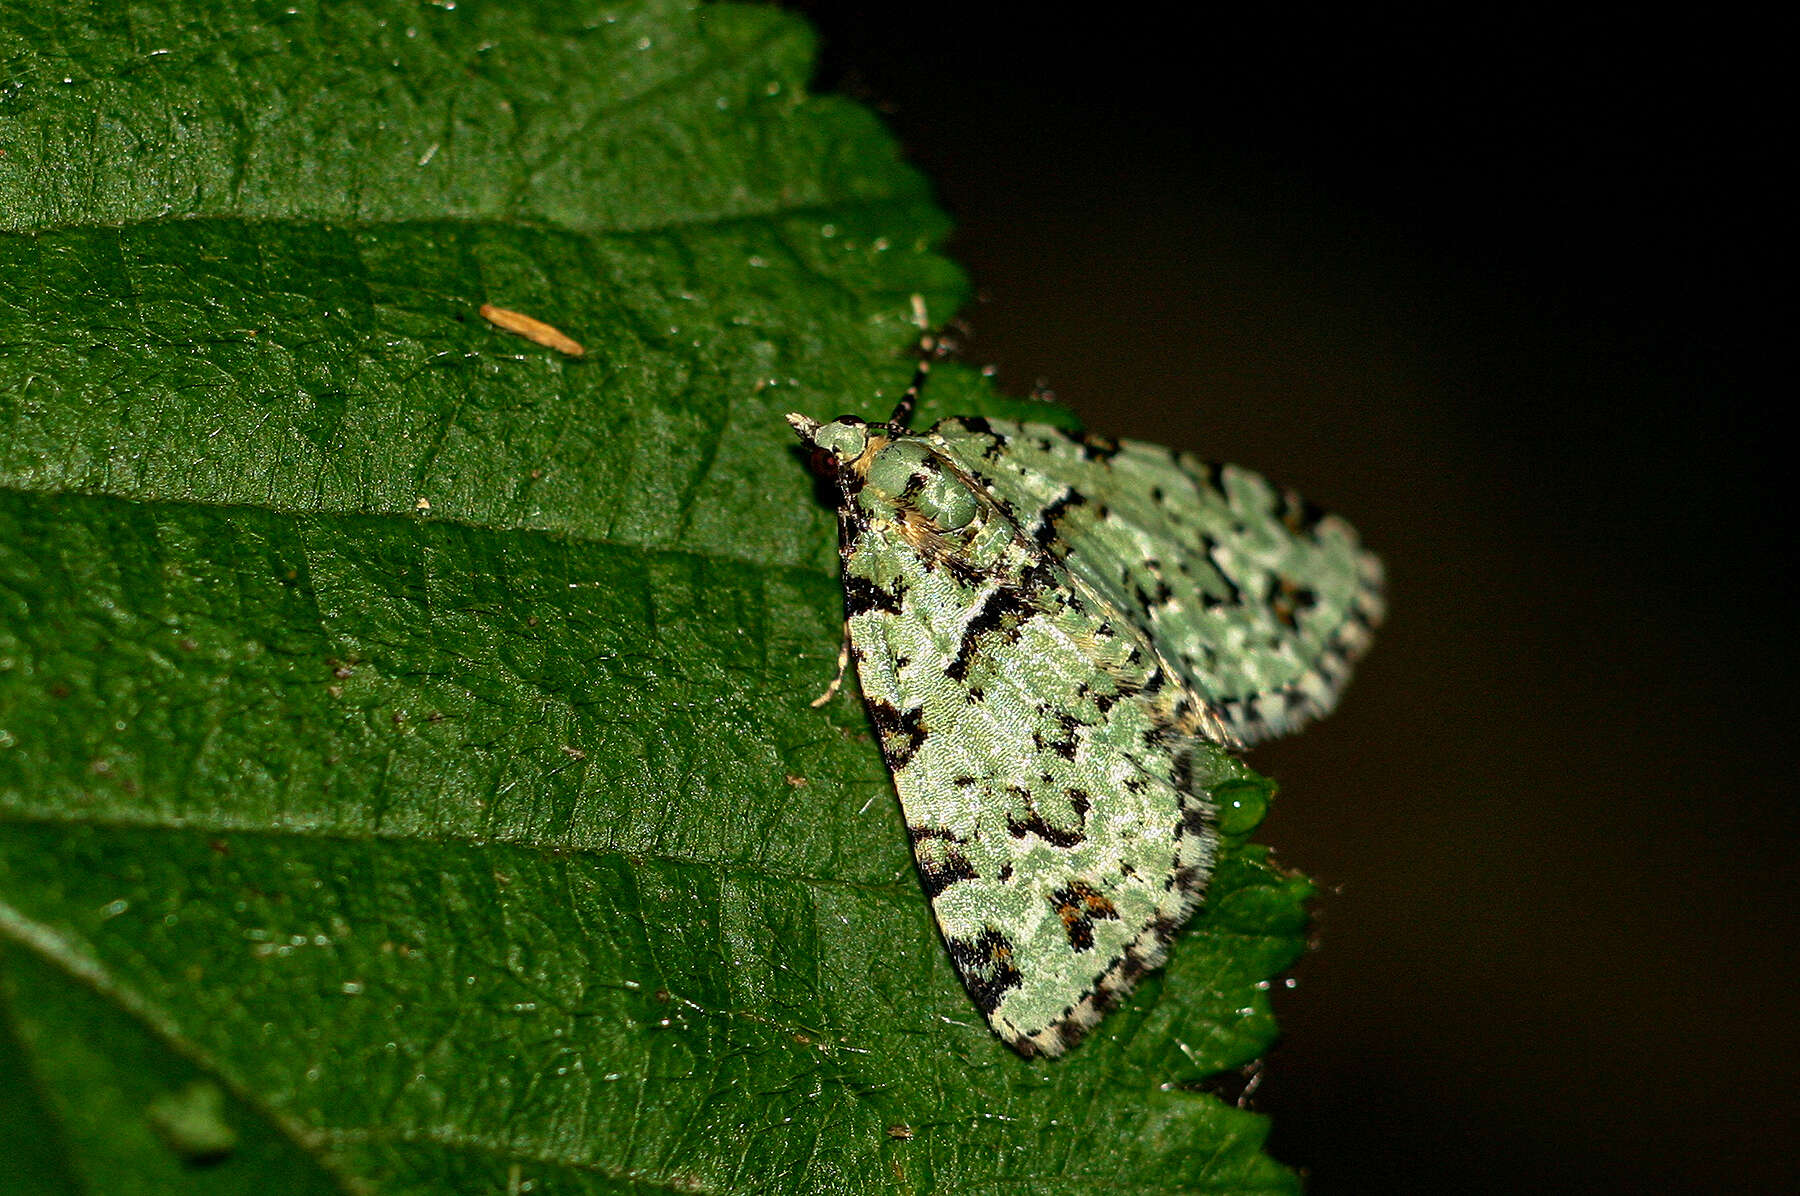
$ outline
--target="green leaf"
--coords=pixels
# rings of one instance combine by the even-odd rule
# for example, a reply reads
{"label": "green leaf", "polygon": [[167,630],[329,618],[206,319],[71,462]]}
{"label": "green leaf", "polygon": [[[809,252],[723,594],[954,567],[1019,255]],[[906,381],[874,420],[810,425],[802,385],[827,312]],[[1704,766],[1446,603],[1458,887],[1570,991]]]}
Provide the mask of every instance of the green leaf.
{"label": "green leaf", "polygon": [[[1065,1060],[1022,1062],[982,1028],[932,929],[884,768],[855,701],[808,707],[833,671],[841,608],[832,529],[780,414],[883,414],[910,374],[909,295],[948,316],[965,293],[925,187],[867,111],[805,92],[813,42],[801,22],[766,7],[356,3],[0,7],[0,1149],[16,1191],[1291,1191],[1296,1179],[1259,1152],[1266,1124],[1199,1089],[1270,1044],[1266,981],[1300,952],[1307,887],[1234,838],[1204,914],[1178,944],[1172,964]],[[933,385],[936,410],[1052,414],[993,394],[970,370],[945,370]],[[480,320],[486,302],[555,323],[587,348],[568,358]],[[1233,763],[1238,832],[1253,826],[1269,788]]]}

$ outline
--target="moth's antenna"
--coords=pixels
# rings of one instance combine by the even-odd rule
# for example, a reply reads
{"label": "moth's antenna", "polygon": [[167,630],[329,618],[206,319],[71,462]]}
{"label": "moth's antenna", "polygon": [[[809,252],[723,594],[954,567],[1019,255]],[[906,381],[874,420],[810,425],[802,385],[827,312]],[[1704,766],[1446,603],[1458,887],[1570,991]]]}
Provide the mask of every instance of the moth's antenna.
{"label": "moth's antenna", "polygon": [[914,322],[921,332],[917,351],[918,359],[913,379],[891,414],[889,424],[901,427],[908,427],[918,399],[929,377],[932,362],[940,354],[941,336],[932,331],[925,302],[921,295],[914,294],[911,298]]}

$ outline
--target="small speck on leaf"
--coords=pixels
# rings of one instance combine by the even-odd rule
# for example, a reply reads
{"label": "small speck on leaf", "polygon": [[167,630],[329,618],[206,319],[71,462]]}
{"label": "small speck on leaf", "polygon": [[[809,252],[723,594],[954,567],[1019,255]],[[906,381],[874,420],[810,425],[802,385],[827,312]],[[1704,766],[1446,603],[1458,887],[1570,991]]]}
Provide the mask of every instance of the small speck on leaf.
{"label": "small speck on leaf", "polygon": [[479,310],[482,317],[497,327],[572,357],[584,356],[585,350],[583,346],[556,327],[525,314],[484,303]]}

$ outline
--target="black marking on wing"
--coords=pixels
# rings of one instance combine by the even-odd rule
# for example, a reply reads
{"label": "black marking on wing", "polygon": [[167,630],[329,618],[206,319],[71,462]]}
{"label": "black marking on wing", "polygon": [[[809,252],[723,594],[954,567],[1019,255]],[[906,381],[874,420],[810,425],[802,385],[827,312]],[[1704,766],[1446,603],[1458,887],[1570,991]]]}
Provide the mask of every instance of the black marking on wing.
{"label": "black marking on wing", "polygon": [[1300,585],[1288,577],[1282,576],[1275,583],[1276,592],[1269,605],[1276,618],[1291,630],[1298,630],[1299,616],[1316,608],[1319,602],[1316,592],[1309,587]]}
{"label": "black marking on wing", "polygon": [[1057,556],[1066,555],[1066,546],[1058,544],[1058,534],[1061,520],[1068,511],[1086,504],[1088,498],[1071,488],[1065,488],[1062,494],[1050,503],[1038,514],[1030,528],[1025,533],[1041,547],[1054,552],[1058,546],[1063,549]]}
{"label": "black marking on wing", "polygon": [[1014,838],[1024,838],[1027,834],[1035,835],[1055,847],[1066,849],[1077,846],[1086,841],[1085,829],[1061,830],[1048,824],[1041,814],[1030,801],[1029,795],[1024,790],[1015,788],[1015,796],[1022,796],[1028,810],[1027,816],[1021,817],[1009,812],[1007,819],[1007,830]]}
{"label": "black marking on wing", "polygon": [[904,590],[898,586],[892,591],[884,589],[868,579],[846,573],[842,579],[845,596],[845,607],[847,615],[852,618],[876,610],[894,614],[900,613]]}
{"label": "black marking on wing", "polygon": [[980,569],[959,557],[954,555],[937,555],[926,557],[924,562],[928,568],[944,568],[959,584],[969,588],[975,588],[981,585],[986,579]]}
{"label": "black marking on wing", "polygon": [[[976,879],[979,875],[962,850],[966,845],[965,839],[946,828],[926,826],[908,826],[909,834],[914,847],[915,862],[928,899],[934,899],[947,888],[961,880]],[[943,847],[920,850],[925,843],[941,840]],[[959,778],[957,783],[972,782],[974,778]]]}
{"label": "black marking on wing", "polygon": [[1001,456],[1009,440],[1008,436],[996,430],[988,419],[978,416],[967,416],[948,419],[940,422],[937,429],[947,429],[953,432],[966,432],[987,440],[981,451],[984,459],[995,460]]}
{"label": "black marking on wing", "polygon": [[979,875],[975,868],[961,852],[952,847],[946,847],[942,852],[941,859],[929,859],[925,856],[915,853],[915,860],[925,894],[929,900],[933,900],[945,890],[959,881],[976,879]]}
{"label": "black marking on wing", "polygon": [[1058,588],[1065,573],[1063,566],[1047,557],[1036,557],[1031,560],[1021,572],[1021,586],[1033,594],[1040,594],[1045,590]]}
{"label": "black marking on wing", "polygon": [[1084,460],[1108,462],[1122,450],[1118,441],[1110,437],[1089,433],[1078,438],[1080,455]]}
{"label": "black marking on wing", "polygon": [[991,484],[988,479],[978,473],[970,474],[986,489],[985,497],[994,504],[1010,523],[1016,524],[1019,522],[1016,508],[1010,501],[995,493],[991,489]]}
{"label": "black marking on wing", "polygon": [[868,698],[865,704],[875,725],[883,752],[891,769],[900,770],[910,761],[928,735],[922,724],[923,708],[902,712],[884,699]]}
{"label": "black marking on wing", "polygon": [[1201,542],[1209,561],[1213,566],[1214,572],[1228,591],[1224,600],[1209,600],[1206,605],[1211,610],[1225,605],[1241,606],[1245,604],[1245,596],[1236,581],[1220,562],[1217,555],[1223,546],[1216,539],[1209,535],[1202,535]]}
{"label": "black marking on wing", "polygon": [[1181,824],[1183,830],[1189,837],[1200,838],[1206,836],[1212,828],[1213,820],[1205,805],[1198,801],[1190,801],[1183,804]]}
{"label": "black marking on wing", "polygon": [[993,588],[985,595],[975,613],[967,622],[955,657],[945,669],[945,675],[956,682],[965,680],[975,657],[982,649],[981,642],[984,637],[998,635],[1010,641],[1017,638],[1019,625],[1036,614],[1039,608],[1032,593],[1024,586],[1001,585]]}
{"label": "black marking on wing", "polygon": [[1311,502],[1291,490],[1284,490],[1282,497],[1282,523],[1297,536],[1311,536],[1327,513]]}
{"label": "black marking on wing", "polygon": [[1220,463],[1212,461],[1203,461],[1189,455],[1171,453],[1171,457],[1189,474],[1204,482],[1205,486],[1217,494],[1224,495],[1225,491],[1222,477],[1224,466]]}
{"label": "black marking on wing", "polygon": [[993,432],[990,421],[986,417],[978,416],[960,416],[947,421],[977,434],[999,436]]}
{"label": "black marking on wing", "polygon": [[1091,684],[1085,682],[1077,689],[1077,696],[1091,701],[1099,715],[1105,715],[1121,700],[1130,695],[1127,691],[1116,689],[1111,692],[1096,691]]}
{"label": "black marking on wing", "polygon": [[1058,723],[1063,735],[1056,738],[1046,738],[1041,731],[1033,730],[1033,742],[1036,749],[1041,753],[1046,751],[1054,753],[1069,761],[1075,761],[1080,747],[1079,739],[1080,731],[1084,724],[1073,716],[1065,713],[1058,717]]}
{"label": "black marking on wing", "polygon": [[1116,907],[1105,895],[1083,880],[1076,880],[1049,894],[1049,901],[1062,923],[1072,948],[1078,952],[1091,950],[1094,945],[1093,923],[1095,919],[1116,920],[1119,916]]}
{"label": "black marking on wing", "polygon": [[1173,590],[1166,582],[1158,577],[1154,593],[1145,590],[1141,582],[1135,585],[1135,597],[1141,610],[1151,611],[1169,602],[1173,597]]}
{"label": "black marking on wing", "polygon": [[[1065,711],[1057,715],[1058,724],[1067,739],[1071,744],[1075,742],[1082,729],[1088,725],[1081,718]],[[1068,758],[1073,759],[1072,753]]]}
{"label": "black marking on wing", "polygon": [[1210,871],[1198,865],[1186,865],[1176,870],[1169,879],[1166,887],[1174,891],[1185,892],[1197,890],[1205,885],[1210,876]]}
{"label": "black marking on wing", "polygon": [[946,945],[971,997],[984,1016],[992,1014],[1008,991],[1022,986],[1022,976],[1013,962],[1015,949],[1013,942],[1001,932],[989,926],[973,939],[946,938]]}
{"label": "black marking on wing", "polygon": [[1174,787],[1180,794],[1193,794],[1194,779],[1193,775],[1194,753],[1189,750],[1175,753],[1173,762],[1174,766],[1171,780]]}

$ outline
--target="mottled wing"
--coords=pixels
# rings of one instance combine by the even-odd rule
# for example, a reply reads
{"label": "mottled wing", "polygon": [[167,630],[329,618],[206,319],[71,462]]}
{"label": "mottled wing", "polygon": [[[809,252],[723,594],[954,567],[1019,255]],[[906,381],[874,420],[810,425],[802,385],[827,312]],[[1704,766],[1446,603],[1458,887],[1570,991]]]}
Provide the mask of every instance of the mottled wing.
{"label": "mottled wing", "polygon": [[844,573],[850,634],[864,695],[898,792],[924,886],[953,960],[974,1000],[999,1036],[1024,1054],[1058,1054],[1108,1010],[1142,973],[1162,963],[1168,940],[1198,902],[1213,863],[1212,803],[1193,783],[1194,753],[1220,750],[1195,737],[1199,700],[1165,671],[1140,630],[1112,612],[984,498],[976,521],[954,545],[920,525],[849,508]]}
{"label": "mottled wing", "polygon": [[1068,433],[1053,427],[969,418],[944,420],[924,435],[982,483],[1029,536],[1116,609],[1145,628],[1155,646],[1210,704],[1229,735],[1247,743],[1285,733],[1331,709],[1383,612],[1381,566],[1348,524],[1238,467],[1212,465],[1155,445]]}

